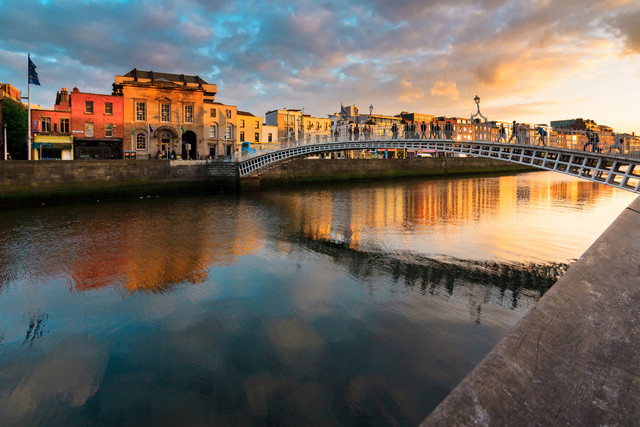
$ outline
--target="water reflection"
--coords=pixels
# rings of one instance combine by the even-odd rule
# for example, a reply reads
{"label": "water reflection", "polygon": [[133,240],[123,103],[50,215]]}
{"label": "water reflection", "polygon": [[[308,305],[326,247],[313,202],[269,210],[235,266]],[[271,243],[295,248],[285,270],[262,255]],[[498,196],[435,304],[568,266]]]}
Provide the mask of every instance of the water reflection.
{"label": "water reflection", "polygon": [[362,424],[414,425],[420,422],[539,298],[631,200],[633,195],[556,175],[541,173],[502,177],[348,185],[327,189],[288,190],[241,196],[143,200],[9,210],[0,219],[0,424],[143,424],[220,425],[235,424],[339,425]]}

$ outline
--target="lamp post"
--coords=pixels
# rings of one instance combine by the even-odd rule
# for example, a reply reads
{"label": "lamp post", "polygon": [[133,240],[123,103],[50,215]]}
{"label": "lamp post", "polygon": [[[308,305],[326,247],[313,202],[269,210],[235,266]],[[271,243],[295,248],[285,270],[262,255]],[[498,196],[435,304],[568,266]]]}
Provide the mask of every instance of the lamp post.
{"label": "lamp post", "polygon": [[477,107],[477,111],[475,114],[471,115],[471,118],[470,119],[472,123],[474,122],[474,118],[478,116],[485,120],[484,121],[486,124],[487,122],[487,117],[484,116],[480,111],[479,107],[480,101],[480,97],[479,97],[476,95],[474,99],[475,104],[476,102]]}

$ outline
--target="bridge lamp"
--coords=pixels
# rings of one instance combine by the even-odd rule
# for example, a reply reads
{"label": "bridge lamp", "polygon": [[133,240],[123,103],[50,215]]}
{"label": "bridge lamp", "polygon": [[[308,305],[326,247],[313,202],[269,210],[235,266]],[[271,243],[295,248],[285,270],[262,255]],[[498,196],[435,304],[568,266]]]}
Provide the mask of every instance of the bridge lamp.
{"label": "bridge lamp", "polygon": [[370,105],[369,109],[370,113],[370,117],[372,115],[373,107],[373,105]]}
{"label": "bridge lamp", "polygon": [[479,108],[480,98],[476,95],[474,99],[475,102],[478,106]]}

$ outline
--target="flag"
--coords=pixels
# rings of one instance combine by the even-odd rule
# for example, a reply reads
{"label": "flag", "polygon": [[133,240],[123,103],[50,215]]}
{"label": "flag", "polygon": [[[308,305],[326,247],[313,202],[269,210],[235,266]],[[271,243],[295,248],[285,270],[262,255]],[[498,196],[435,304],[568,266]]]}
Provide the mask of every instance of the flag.
{"label": "flag", "polygon": [[131,134],[133,137],[134,133],[133,124],[132,126],[131,124]]}
{"label": "flag", "polygon": [[183,126],[181,124],[181,129],[182,133],[185,133],[185,130]]}
{"label": "flag", "polygon": [[358,114],[358,107],[354,106],[354,116],[356,116],[357,118]]}
{"label": "flag", "polygon": [[341,104],[341,109],[340,114],[343,119],[345,119],[347,118],[347,114],[345,109],[342,103]]}
{"label": "flag", "polygon": [[38,75],[36,71],[36,67],[37,68],[30,58],[30,55],[28,55],[28,84],[40,85]]}
{"label": "flag", "polygon": [[149,123],[148,125],[149,133],[153,133],[153,129]]}

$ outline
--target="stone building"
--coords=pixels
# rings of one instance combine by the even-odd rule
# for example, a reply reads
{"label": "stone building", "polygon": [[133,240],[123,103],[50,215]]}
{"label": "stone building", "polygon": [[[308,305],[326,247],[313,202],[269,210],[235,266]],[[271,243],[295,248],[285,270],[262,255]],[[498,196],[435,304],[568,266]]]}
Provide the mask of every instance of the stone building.
{"label": "stone building", "polygon": [[[219,129],[212,131],[210,127],[220,125],[221,118],[225,125],[234,123],[226,107],[223,117],[219,117],[220,106],[214,103],[218,85],[208,83],[198,76],[138,70],[135,68],[124,75],[115,76],[113,87],[113,95],[122,96],[125,134],[130,134],[130,141],[125,137],[124,145],[125,155],[135,153],[137,158],[166,158],[172,155],[184,159],[197,159],[204,158],[215,152],[219,142]],[[223,137],[225,146],[235,146],[234,133],[228,134],[225,130]],[[214,110],[217,117],[210,117]],[[212,138],[213,131],[216,136]]]}

